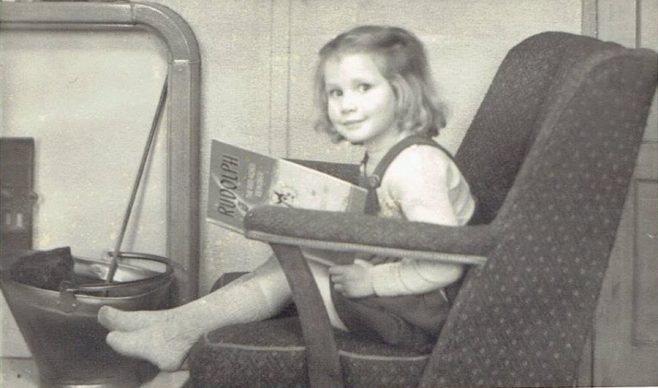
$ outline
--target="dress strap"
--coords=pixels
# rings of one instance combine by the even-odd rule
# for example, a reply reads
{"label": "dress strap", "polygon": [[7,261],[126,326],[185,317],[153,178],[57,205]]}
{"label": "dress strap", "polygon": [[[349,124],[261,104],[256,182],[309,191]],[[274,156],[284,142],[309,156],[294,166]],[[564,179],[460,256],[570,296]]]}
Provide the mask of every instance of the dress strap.
{"label": "dress strap", "polygon": [[379,211],[379,203],[376,190],[381,184],[382,179],[389,166],[398,155],[405,149],[413,145],[429,145],[444,151],[454,162],[452,155],[443,147],[433,140],[421,135],[411,135],[396,143],[384,156],[375,169],[373,175],[367,176],[365,172],[365,166],[368,160],[368,154],[366,153],[362,162],[363,170],[360,181],[360,185],[364,186],[368,190],[366,199],[365,210],[365,214],[377,214]]}

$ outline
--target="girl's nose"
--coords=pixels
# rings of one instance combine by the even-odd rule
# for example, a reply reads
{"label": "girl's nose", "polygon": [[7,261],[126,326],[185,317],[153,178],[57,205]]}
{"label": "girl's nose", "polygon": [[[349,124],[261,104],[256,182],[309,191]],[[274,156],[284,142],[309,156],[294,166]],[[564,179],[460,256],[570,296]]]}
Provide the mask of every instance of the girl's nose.
{"label": "girl's nose", "polygon": [[344,113],[349,113],[355,111],[357,106],[354,97],[348,94],[345,94],[341,100],[341,112]]}

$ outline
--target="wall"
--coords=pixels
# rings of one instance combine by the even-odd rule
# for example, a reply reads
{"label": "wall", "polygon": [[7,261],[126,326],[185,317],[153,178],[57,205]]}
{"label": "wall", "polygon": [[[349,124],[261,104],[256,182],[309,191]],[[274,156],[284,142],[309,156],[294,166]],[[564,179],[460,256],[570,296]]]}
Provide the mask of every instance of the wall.
{"label": "wall", "polygon": [[[159,40],[146,33],[130,33],[16,32],[3,30],[0,38],[2,87],[0,133],[4,136],[27,136],[36,138],[35,191],[40,196],[36,207],[34,245],[38,250],[71,244],[74,254],[96,257],[114,246],[159,96],[161,86],[166,74],[166,53]],[[162,131],[157,139],[147,181],[124,245],[128,249],[134,249],[163,254],[164,220],[158,215],[164,212],[164,159],[166,147],[166,125],[161,125]]]}
{"label": "wall", "polygon": [[[521,39],[546,29],[588,33],[590,14],[584,12],[591,0],[501,0],[341,1],[259,0],[240,1],[162,0],[190,24],[199,42],[202,56],[202,86],[201,209],[205,208],[209,143],[214,138],[278,156],[357,162],[362,151],[334,144],[312,133],[311,78],[316,52],[325,41],[350,26],[363,23],[385,23],[405,26],[416,32],[427,45],[435,77],[451,110],[449,125],[438,140],[455,151],[504,53]],[[42,249],[70,244],[77,254],[96,257],[113,246],[155,106],[166,66],[166,54],[158,38],[145,33],[97,32],[92,33],[2,32],[0,36],[0,134],[4,136],[34,136],[37,143],[37,168],[36,189],[40,196],[37,210],[35,246]],[[129,229],[124,248],[164,254],[165,135],[161,132],[148,175],[147,192],[138,201],[136,222]],[[268,247],[202,222],[201,292],[205,292],[220,272],[251,269],[270,253]],[[1,354],[22,354],[10,319],[4,314]]]}

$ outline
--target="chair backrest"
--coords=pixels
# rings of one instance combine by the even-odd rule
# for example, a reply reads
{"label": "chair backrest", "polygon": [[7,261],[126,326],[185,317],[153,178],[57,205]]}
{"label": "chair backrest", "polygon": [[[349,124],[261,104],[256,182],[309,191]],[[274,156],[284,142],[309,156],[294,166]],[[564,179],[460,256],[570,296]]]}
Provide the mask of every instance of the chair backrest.
{"label": "chair backrest", "polygon": [[475,385],[524,386],[570,385],[574,383],[581,353],[588,334],[622,210],[656,83],[656,54],[648,50],[627,49],[615,44],[565,33],[549,32],[531,37],[512,49],[502,64],[456,156],[462,170],[483,205],[482,220],[499,228],[501,239],[484,267],[470,271],[443,330],[424,377],[424,385],[471,386]]}
{"label": "chair backrest", "polygon": [[578,65],[602,50],[620,50],[621,46],[611,43],[605,43],[592,38],[557,32],[548,32],[536,35],[524,41],[511,49],[503,61],[455,156],[457,162],[481,205],[480,223],[489,223],[496,217],[539,130],[563,93],[563,87]]}

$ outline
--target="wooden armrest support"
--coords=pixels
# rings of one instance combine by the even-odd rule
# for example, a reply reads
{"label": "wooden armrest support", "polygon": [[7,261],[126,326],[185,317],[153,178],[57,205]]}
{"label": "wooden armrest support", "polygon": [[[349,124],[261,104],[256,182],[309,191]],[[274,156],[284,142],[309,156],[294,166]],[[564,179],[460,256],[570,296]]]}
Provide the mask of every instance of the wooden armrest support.
{"label": "wooden armrest support", "polygon": [[271,243],[273,250],[289,282],[300,319],[307,355],[309,380],[312,387],[342,387],[342,373],[340,365],[338,351],[331,324],[319,291],[309,267],[299,247],[290,245]]}

